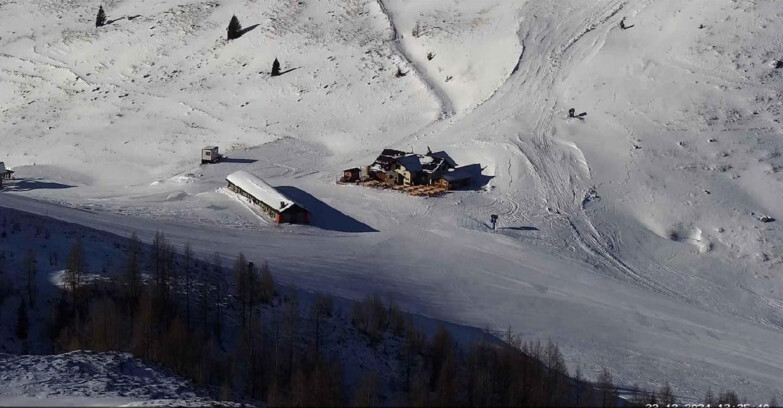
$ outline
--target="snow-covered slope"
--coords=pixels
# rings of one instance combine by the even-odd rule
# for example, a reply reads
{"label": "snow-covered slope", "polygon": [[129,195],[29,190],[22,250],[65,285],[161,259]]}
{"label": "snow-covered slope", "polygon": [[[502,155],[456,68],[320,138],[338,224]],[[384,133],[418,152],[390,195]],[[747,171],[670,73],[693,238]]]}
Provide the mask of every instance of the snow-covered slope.
{"label": "snow-covered slope", "polygon": [[[97,30],[93,23],[98,3],[47,1],[4,4],[2,41],[3,133],[8,135],[8,161],[20,164],[56,164],[78,173],[83,184],[125,184],[172,172],[205,143],[229,147],[255,146],[291,135],[325,147],[330,152],[342,152],[419,129],[438,114],[438,106],[426,86],[411,76],[395,79],[396,68],[409,69],[387,40],[392,31],[378,3],[363,1],[278,1],[262,2],[170,1],[121,1],[106,5],[110,24]],[[235,13],[248,31],[239,40],[225,41],[225,26]],[[276,56],[281,61],[284,75],[273,79],[268,73]],[[330,114],[325,117],[320,109],[326,105]]]}
{"label": "snow-covered slope", "polygon": [[0,405],[11,406],[239,406],[235,404],[214,401],[206,397],[204,390],[199,390],[190,383],[165,370],[146,364],[128,354],[77,351],[58,355],[22,355],[0,354]]}
{"label": "snow-covered slope", "polygon": [[[528,335],[556,339],[572,364],[582,363],[592,370],[607,364],[623,381],[652,386],[669,379],[681,395],[701,395],[707,387],[735,389],[757,399],[783,390],[783,327],[780,222],[762,223],[761,215],[781,219],[783,133],[779,121],[783,70],[776,68],[783,39],[780,7],[775,0],[633,0],[427,1],[382,0],[226,1],[217,2],[124,0],[107,3],[109,19],[130,16],[98,30],[91,26],[98,2],[35,1],[0,4],[0,153],[21,179],[8,190],[97,212],[93,214],[1,195],[0,203],[120,233],[136,230],[148,238],[159,228],[181,245],[188,238],[203,250],[243,251],[269,260],[289,283],[357,298],[370,291],[393,291],[407,309],[473,326],[512,327]],[[343,168],[368,164],[382,147],[427,149],[448,151],[459,164],[480,163],[484,168],[483,187],[427,200],[332,183]],[[314,227],[264,225],[251,211],[218,191],[226,175],[239,169],[256,174],[314,211]],[[234,161],[198,167],[199,148],[218,143]],[[222,39],[232,13],[251,31],[229,44]],[[291,71],[275,79],[266,75],[275,56]],[[490,231],[484,223],[492,213],[500,215],[500,230]],[[589,114],[582,120],[566,118],[570,107]]]}

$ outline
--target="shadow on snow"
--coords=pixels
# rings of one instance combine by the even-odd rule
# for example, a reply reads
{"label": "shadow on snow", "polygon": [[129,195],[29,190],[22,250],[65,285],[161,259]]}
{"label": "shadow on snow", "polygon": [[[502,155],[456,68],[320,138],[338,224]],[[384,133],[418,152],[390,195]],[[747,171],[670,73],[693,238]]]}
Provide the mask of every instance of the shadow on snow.
{"label": "shadow on snow", "polygon": [[289,186],[281,186],[276,188],[281,193],[308,209],[311,214],[311,225],[326,230],[345,232],[355,232],[359,233],[368,232],[377,232],[377,230],[341,212],[308,193],[295,187]]}
{"label": "shadow on snow", "polygon": [[37,179],[16,179],[15,181],[4,183],[2,190],[7,191],[26,191],[46,189],[62,189],[73,188],[75,186]]}

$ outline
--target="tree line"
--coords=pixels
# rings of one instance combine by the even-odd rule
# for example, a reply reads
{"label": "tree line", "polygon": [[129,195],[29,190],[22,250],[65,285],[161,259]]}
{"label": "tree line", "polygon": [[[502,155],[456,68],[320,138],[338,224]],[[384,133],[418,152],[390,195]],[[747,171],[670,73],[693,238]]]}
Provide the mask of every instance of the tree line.
{"label": "tree line", "polygon": [[[89,275],[85,245],[79,237],[73,241],[67,256],[63,290],[52,307],[45,334],[51,342],[53,353],[84,349],[99,351],[125,351],[149,361],[156,362],[210,390],[213,398],[243,401],[263,401],[269,406],[302,405],[335,406],[339,405],[476,406],[599,406],[673,404],[677,402],[669,383],[655,391],[645,391],[636,386],[624,391],[628,401],[622,402],[611,372],[604,368],[593,382],[585,378],[580,366],[570,372],[556,343],[533,340],[524,341],[508,332],[500,342],[494,335],[470,344],[461,344],[441,325],[431,338],[422,332],[392,299],[375,294],[353,304],[345,317],[330,296],[318,295],[304,306],[295,291],[280,291],[266,262],[257,266],[240,253],[227,272],[217,252],[205,261],[196,256],[188,243],[180,252],[159,232],[147,248],[133,235],[129,240],[118,268],[100,279]],[[353,344],[331,334],[341,325],[353,328],[356,340],[390,358],[393,369],[384,374],[367,368],[356,381],[346,381],[345,371],[358,369],[347,365],[341,356],[352,353]],[[29,306],[36,301],[35,287],[27,284],[21,292],[16,325],[17,337],[28,337]],[[729,404],[742,400],[731,390],[713,395],[710,389],[703,402]],[[31,250],[21,261],[26,276],[35,275],[35,255]]]}

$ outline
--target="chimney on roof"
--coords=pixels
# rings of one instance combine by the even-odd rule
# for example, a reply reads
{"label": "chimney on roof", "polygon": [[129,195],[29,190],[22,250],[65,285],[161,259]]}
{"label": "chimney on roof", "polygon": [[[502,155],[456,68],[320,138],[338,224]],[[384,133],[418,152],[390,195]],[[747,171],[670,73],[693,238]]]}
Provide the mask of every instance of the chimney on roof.
{"label": "chimney on roof", "polygon": [[281,209],[285,207],[285,202],[283,201],[280,202],[280,207]]}

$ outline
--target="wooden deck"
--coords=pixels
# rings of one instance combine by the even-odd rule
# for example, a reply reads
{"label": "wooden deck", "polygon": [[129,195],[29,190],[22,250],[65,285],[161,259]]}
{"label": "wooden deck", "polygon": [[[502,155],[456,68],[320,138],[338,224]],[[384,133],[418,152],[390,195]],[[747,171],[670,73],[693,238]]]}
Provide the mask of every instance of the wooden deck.
{"label": "wooden deck", "polygon": [[379,189],[389,189],[402,192],[417,197],[436,197],[444,194],[448,191],[443,187],[439,185],[428,185],[406,186],[398,185],[387,182],[383,182],[378,180],[369,180],[367,181],[359,182],[358,185],[365,187]]}

